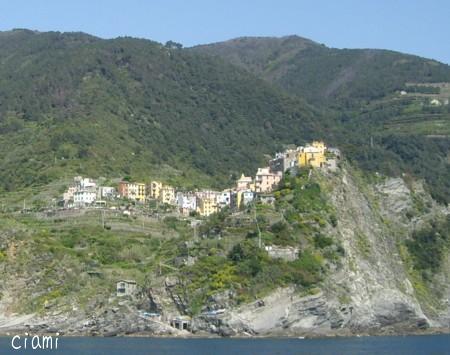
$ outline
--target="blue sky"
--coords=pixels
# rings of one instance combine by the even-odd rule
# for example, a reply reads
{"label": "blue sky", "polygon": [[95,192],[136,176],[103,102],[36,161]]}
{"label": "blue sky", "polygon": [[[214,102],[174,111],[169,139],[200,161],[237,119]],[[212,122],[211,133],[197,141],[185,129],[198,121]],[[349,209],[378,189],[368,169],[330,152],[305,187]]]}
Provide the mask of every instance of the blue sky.
{"label": "blue sky", "polygon": [[312,0],[260,0],[256,1],[234,0],[219,1],[197,0],[125,0],[44,0],[0,0],[0,31],[15,28],[27,28],[36,30],[81,31],[105,38],[110,38],[125,35],[151,39],[161,42],[173,40],[188,46],[219,41],[241,36],[280,36],[294,34],[309,38],[332,47],[345,48],[386,48],[419,55],[450,63],[450,47],[449,43],[450,25],[450,1],[442,0]]}

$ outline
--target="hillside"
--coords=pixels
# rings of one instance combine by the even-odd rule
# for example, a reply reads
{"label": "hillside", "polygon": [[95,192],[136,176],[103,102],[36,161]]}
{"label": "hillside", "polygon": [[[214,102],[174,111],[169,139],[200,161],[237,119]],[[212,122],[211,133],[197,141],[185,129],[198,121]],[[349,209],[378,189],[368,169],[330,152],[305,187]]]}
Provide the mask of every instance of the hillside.
{"label": "hillside", "polygon": [[0,189],[13,190],[32,185],[41,185],[74,173],[113,177],[130,175],[134,178],[149,179],[152,175],[194,184],[219,185],[228,181],[230,175],[239,173],[238,169],[253,170],[260,164],[264,153],[270,153],[286,142],[299,143],[312,137],[319,127],[318,112],[303,101],[295,100],[245,71],[215,58],[167,47],[155,42],[130,38],[104,40],[80,33],[41,33],[23,30],[0,33]]}
{"label": "hillside", "polygon": [[[24,30],[0,33],[0,190],[13,191],[28,186],[42,185],[75,174],[112,177],[130,176],[135,179],[159,178],[181,185],[224,186],[243,170],[247,173],[262,165],[265,154],[273,153],[286,143],[300,144],[313,138],[321,138],[342,148],[345,154],[363,168],[396,176],[405,172],[424,179],[434,198],[442,202],[450,202],[450,170],[447,158],[449,143],[446,132],[450,129],[449,106],[431,107],[428,96],[441,89],[418,86],[422,81],[448,81],[448,66],[422,58],[386,51],[346,50],[331,49],[300,37],[270,38],[243,38],[209,46],[181,49],[172,44],[164,45],[146,40],[127,38],[104,40],[81,33],[42,33]],[[407,87],[409,94],[401,97],[392,90]],[[341,71],[354,73],[342,82]],[[332,85],[333,95],[323,95]],[[314,103],[319,109],[307,104],[303,97]]]}
{"label": "hillside", "polygon": [[[193,47],[189,51],[203,53],[217,57],[240,67],[281,88],[290,95],[303,98],[325,110],[328,120],[324,123],[328,141],[341,147],[348,158],[364,169],[396,176],[406,172],[424,179],[434,198],[445,203],[450,202],[450,167],[448,157],[450,145],[450,112],[449,99],[450,67],[437,61],[392,51],[372,49],[334,49],[297,36],[279,38],[257,37],[244,37],[218,43]],[[430,103],[436,98],[439,102],[436,106]]]}
{"label": "hillside", "polygon": [[442,82],[450,81],[450,67],[437,61],[392,51],[373,49],[342,49],[330,48],[307,39],[296,36],[288,36],[279,38],[265,37],[244,37],[222,42],[193,47],[190,51],[205,53],[223,58],[227,61],[244,68],[296,95],[306,98],[312,102],[318,102],[323,103],[328,101],[339,102],[339,106],[347,102],[379,99],[398,90],[402,90],[407,82]]}
{"label": "hillside", "polygon": [[[301,169],[296,176],[287,175],[275,193],[276,203],[272,205],[257,203],[239,211],[223,211],[192,226],[195,218],[153,217],[148,205],[143,205],[129,217],[116,210],[85,209],[30,213],[0,213],[0,267],[2,278],[0,290],[0,333],[28,330],[34,333],[57,330],[72,335],[118,335],[134,333],[190,336],[169,326],[170,320],[180,315],[191,317],[191,329],[195,334],[290,336],[313,335],[391,334],[449,329],[449,271],[450,225],[448,210],[432,200],[418,181],[365,174],[343,160],[336,171]],[[137,282],[137,292],[132,296],[116,295],[116,281],[131,279]],[[285,257],[270,254],[266,247],[279,248]],[[102,213],[108,228],[102,228],[101,218]]]}

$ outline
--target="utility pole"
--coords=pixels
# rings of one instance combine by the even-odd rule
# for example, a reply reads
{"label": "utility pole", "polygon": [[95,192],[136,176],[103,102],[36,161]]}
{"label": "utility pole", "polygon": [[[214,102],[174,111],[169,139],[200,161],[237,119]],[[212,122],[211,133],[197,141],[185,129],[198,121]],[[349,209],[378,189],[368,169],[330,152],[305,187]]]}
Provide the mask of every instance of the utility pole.
{"label": "utility pole", "polygon": [[261,249],[262,246],[261,233],[257,219],[256,210],[256,205],[254,205],[254,215],[255,223],[257,227],[258,235],[258,247]]}

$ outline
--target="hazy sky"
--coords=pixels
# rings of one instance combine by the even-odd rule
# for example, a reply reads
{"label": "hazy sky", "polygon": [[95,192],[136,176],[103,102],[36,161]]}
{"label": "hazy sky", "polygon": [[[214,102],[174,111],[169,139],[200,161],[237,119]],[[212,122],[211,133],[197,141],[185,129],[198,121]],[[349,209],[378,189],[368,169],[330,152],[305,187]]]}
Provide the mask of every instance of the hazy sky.
{"label": "hazy sky", "polygon": [[450,63],[450,47],[449,43],[450,27],[450,1],[446,0],[299,0],[257,0],[253,1],[237,0],[216,1],[212,0],[123,0],[0,0],[0,31],[15,28],[27,28],[36,30],[81,31],[105,38],[110,38],[125,35],[151,39],[161,42],[172,40],[182,43],[186,46],[220,41],[240,36],[280,36],[294,34],[309,38],[332,47],[345,48],[386,48],[419,55]]}

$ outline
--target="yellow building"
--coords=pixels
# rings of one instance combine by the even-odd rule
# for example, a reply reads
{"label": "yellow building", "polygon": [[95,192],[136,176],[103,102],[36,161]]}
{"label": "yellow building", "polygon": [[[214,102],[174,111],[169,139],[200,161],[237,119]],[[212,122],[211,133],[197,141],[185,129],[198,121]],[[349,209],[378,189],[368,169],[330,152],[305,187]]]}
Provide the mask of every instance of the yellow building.
{"label": "yellow building", "polygon": [[219,208],[217,202],[217,194],[216,192],[208,191],[205,191],[197,193],[197,212],[202,216],[208,216],[219,211]]}
{"label": "yellow building", "polygon": [[315,141],[310,145],[305,146],[307,147],[302,147],[299,152],[298,159],[298,166],[302,167],[307,166],[311,166],[316,168],[324,166],[326,159],[325,155],[326,147],[324,143],[320,141]]}
{"label": "yellow building", "polygon": [[122,189],[126,192],[123,196],[132,200],[133,200],[144,203],[146,199],[146,185],[143,183],[121,183],[127,185],[123,185]]}
{"label": "yellow building", "polygon": [[150,198],[157,199],[159,199],[160,195],[160,192],[163,186],[163,185],[161,182],[157,181],[151,181],[149,192]]}
{"label": "yellow building", "polygon": [[313,141],[312,144],[312,146],[316,148],[324,153],[327,149],[327,148],[324,142],[322,141]]}

